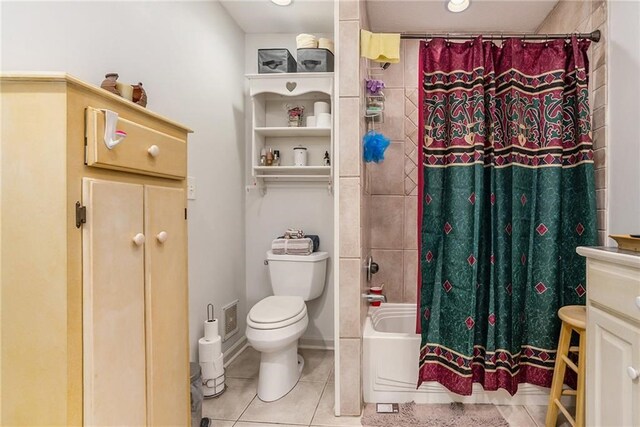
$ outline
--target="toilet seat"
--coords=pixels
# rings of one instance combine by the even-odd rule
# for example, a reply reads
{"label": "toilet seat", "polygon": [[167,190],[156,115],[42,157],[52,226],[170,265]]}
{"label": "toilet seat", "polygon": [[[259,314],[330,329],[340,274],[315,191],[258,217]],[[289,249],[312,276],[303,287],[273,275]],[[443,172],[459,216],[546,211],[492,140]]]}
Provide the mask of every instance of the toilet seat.
{"label": "toilet seat", "polygon": [[253,306],[247,317],[247,322],[249,326],[255,329],[268,330],[282,328],[293,324],[306,317],[307,313],[306,305],[304,301],[301,297],[291,296],[269,296]]}

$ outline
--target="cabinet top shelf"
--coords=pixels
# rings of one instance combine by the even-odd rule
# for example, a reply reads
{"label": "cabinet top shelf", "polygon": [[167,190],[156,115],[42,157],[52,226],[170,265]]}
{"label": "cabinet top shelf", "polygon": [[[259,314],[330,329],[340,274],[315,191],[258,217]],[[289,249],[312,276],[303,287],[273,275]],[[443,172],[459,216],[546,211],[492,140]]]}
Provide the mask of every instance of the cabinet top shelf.
{"label": "cabinet top shelf", "polygon": [[334,74],[333,72],[304,72],[299,73],[274,73],[252,74],[246,74],[245,77],[250,80],[257,79],[270,79],[287,78],[291,79],[302,78],[333,78]]}
{"label": "cabinet top shelf", "polygon": [[614,247],[587,247],[581,246],[576,249],[576,252],[584,257],[628,266],[640,269],[640,253],[624,250]]}
{"label": "cabinet top shelf", "polygon": [[62,83],[79,87],[84,90],[120,104],[120,108],[126,108],[134,110],[164,122],[189,133],[194,131],[182,124],[176,122],[137,104],[130,101],[118,95],[114,94],[95,85],[87,83],[71,75],[61,72],[24,72],[18,73],[11,72],[7,73],[0,73],[0,84],[21,83],[21,84],[38,83]]}

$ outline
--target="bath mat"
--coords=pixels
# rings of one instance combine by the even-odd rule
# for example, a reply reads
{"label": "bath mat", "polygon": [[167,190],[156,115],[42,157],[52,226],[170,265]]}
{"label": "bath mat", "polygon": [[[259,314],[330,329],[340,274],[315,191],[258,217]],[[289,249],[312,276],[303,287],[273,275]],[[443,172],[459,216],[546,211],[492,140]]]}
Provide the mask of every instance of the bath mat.
{"label": "bath mat", "polygon": [[508,423],[493,405],[450,403],[452,404],[416,404],[412,402],[399,405],[401,411],[397,414],[377,414],[375,404],[366,404],[360,423],[365,427],[476,427],[480,426],[503,427],[509,427]]}

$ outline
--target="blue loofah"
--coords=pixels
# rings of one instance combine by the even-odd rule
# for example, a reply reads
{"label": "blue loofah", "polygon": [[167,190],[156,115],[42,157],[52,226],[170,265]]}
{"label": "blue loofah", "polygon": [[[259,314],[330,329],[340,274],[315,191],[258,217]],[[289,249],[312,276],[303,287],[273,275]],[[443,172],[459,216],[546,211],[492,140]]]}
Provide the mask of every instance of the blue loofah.
{"label": "blue loofah", "polygon": [[374,162],[378,163],[384,160],[384,153],[391,141],[381,133],[374,131],[369,131],[363,138],[363,147],[364,145],[363,156],[365,162]]}

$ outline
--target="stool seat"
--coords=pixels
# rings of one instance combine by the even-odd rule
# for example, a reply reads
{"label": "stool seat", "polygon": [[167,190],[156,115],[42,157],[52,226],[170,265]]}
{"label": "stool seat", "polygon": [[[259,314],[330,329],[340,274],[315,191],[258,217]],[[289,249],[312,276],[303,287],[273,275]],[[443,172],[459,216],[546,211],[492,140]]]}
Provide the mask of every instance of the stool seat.
{"label": "stool seat", "polygon": [[576,328],[582,329],[586,329],[586,306],[581,306],[574,305],[570,306],[565,306],[559,309],[558,314],[559,317],[562,321],[567,323]]}

